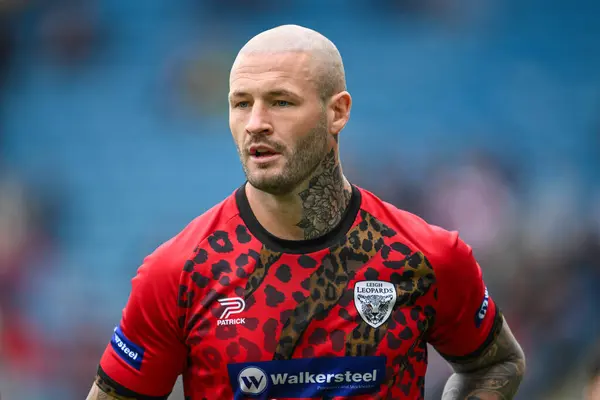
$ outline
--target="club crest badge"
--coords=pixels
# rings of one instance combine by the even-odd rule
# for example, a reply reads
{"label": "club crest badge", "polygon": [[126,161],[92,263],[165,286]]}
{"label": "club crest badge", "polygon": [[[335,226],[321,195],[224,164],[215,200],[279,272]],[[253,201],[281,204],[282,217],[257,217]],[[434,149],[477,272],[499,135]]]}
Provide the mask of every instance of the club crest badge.
{"label": "club crest badge", "polygon": [[396,289],[392,283],[383,281],[361,281],[355,283],[354,290],[354,301],[356,309],[364,321],[374,328],[377,328],[386,322],[392,313],[397,296]]}

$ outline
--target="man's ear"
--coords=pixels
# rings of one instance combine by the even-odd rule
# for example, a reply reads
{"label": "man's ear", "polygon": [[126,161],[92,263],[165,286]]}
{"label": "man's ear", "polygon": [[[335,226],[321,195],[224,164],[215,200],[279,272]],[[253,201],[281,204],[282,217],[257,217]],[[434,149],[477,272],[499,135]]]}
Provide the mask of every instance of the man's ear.
{"label": "man's ear", "polygon": [[352,103],[352,99],[350,95],[347,91],[343,91],[332,96],[328,104],[329,129],[329,133],[333,135],[337,135],[342,131],[349,119]]}

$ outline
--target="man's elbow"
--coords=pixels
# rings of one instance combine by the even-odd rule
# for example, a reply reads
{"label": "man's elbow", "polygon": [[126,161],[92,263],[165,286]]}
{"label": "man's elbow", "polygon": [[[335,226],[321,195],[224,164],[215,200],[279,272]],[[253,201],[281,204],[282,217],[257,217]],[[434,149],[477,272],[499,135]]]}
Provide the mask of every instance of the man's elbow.
{"label": "man's elbow", "polygon": [[[525,354],[517,340],[513,337],[512,342],[514,346],[514,351],[507,353],[509,354],[508,361],[514,364],[515,368],[513,368],[521,381],[524,375],[525,375],[527,366]],[[506,328],[508,329],[508,325]]]}
{"label": "man's elbow", "polygon": [[520,383],[525,375],[526,371],[526,359],[525,355],[521,350],[521,354],[514,356],[509,362],[513,364],[513,366],[510,370],[514,371],[514,376],[515,382]]}

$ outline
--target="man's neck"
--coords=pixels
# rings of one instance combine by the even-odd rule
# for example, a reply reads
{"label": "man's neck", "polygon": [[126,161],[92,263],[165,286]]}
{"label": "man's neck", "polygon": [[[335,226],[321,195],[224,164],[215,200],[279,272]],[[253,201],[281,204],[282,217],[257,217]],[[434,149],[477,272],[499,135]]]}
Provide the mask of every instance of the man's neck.
{"label": "man's neck", "polygon": [[340,164],[333,149],[308,180],[291,193],[281,196],[275,196],[259,190],[248,184],[246,186],[246,192],[250,206],[257,219],[264,228],[273,235],[282,239],[293,240],[301,240],[317,238],[326,234],[339,224],[350,201],[352,190],[351,185],[343,175]]}

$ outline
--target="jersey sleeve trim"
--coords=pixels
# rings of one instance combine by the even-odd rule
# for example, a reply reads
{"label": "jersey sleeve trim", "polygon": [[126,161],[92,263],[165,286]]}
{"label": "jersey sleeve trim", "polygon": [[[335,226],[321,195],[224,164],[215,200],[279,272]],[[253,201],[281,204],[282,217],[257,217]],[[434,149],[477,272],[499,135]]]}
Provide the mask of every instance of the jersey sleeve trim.
{"label": "jersey sleeve trim", "polygon": [[130,399],[141,400],[167,400],[170,394],[170,393],[163,396],[153,396],[143,395],[130,390],[118,383],[106,374],[99,365],[97,373],[104,383],[111,388],[114,392],[114,394],[124,398]]}
{"label": "jersey sleeve trim", "polygon": [[459,364],[464,364],[469,363],[476,359],[480,357],[494,341],[498,336],[502,328],[503,324],[503,317],[501,312],[497,307],[494,318],[492,326],[488,335],[482,344],[474,351],[466,355],[460,356],[454,356],[440,353],[446,360],[452,363]]}

